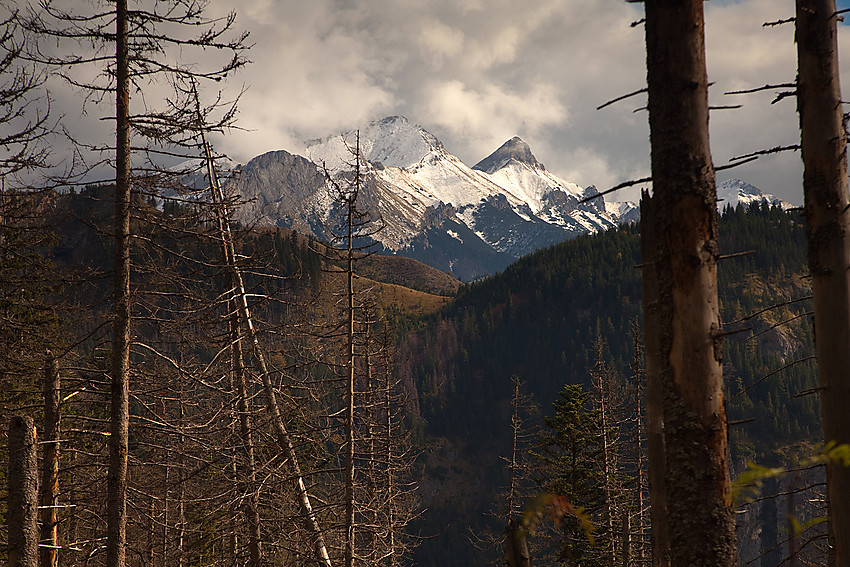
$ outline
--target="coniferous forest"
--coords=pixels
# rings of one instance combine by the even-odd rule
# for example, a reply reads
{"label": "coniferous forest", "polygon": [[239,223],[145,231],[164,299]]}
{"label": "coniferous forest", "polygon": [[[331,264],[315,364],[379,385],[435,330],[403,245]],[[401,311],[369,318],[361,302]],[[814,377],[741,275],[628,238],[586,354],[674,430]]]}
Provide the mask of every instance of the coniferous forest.
{"label": "coniferous forest", "polygon": [[[545,493],[556,493],[557,448],[558,404],[571,404],[586,435],[587,467],[579,484],[596,484],[587,508],[598,525],[604,508],[598,443],[599,405],[603,391],[616,417],[607,426],[616,460],[619,504],[637,514],[633,496],[647,489],[639,477],[641,395],[639,233],[638,224],[572,240],[524,258],[499,275],[455,289],[450,280],[438,284],[433,270],[406,266],[414,287],[429,287],[443,296],[403,287],[391,259],[366,259],[357,284],[382,298],[365,307],[376,323],[365,347],[376,354],[362,375],[372,377],[375,398],[374,422],[358,424],[364,451],[395,452],[403,464],[385,470],[380,456],[374,470],[363,454],[365,490],[389,469],[397,472],[410,543],[403,555],[422,565],[483,564],[495,560],[510,478],[512,415],[521,413],[522,430],[515,454],[515,510],[522,515]],[[255,365],[247,356],[244,408],[253,445],[256,489],[248,492],[239,455],[240,388],[222,349],[231,330],[216,330],[227,313],[216,301],[228,278],[213,261],[215,245],[195,238],[201,226],[195,205],[156,208],[138,198],[139,231],[151,230],[150,241],[133,252],[141,271],[134,288],[144,300],[134,357],[141,366],[131,403],[130,504],[136,515],[128,528],[148,561],[168,563],[172,557],[211,565],[251,555],[251,530],[239,519],[250,495],[258,515],[263,554],[285,562],[310,533],[291,532],[298,516],[291,490],[292,475],[280,455]],[[4,364],[4,406],[7,413],[42,419],[45,353],[59,354],[61,435],[58,524],[63,561],[97,560],[104,517],[101,476],[105,459],[106,387],[101,366],[108,353],[101,311],[110,292],[102,276],[112,268],[105,231],[110,187],[95,187],[18,202],[21,208],[38,207],[38,239],[21,230],[14,245],[21,262],[5,262],[6,281],[25,286],[25,303],[7,286]],[[745,472],[748,462],[789,467],[814,453],[820,427],[812,362],[811,304],[800,213],[757,205],[726,210],[721,218],[722,248],[730,252],[719,271],[723,320],[740,327],[724,340],[725,385],[735,473]],[[343,402],[339,386],[343,339],[332,306],[344,286],[338,261],[325,246],[289,231],[235,228],[258,327],[300,461],[331,549],[336,543],[343,489],[339,484],[343,423],[334,414]],[[742,550],[761,555],[765,533],[781,541],[784,501],[774,513],[775,531],[758,531],[741,521]],[[530,540],[537,554],[559,553],[547,519]],[[515,407],[514,377],[531,403]],[[578,546],[592,557],[605,557],[605,545]],[[585,542],[582,525],[573,522],[573,541]],[[797,480],[802,486],[819,478],[816,470]],[[381,440],[389,417],[394,438]],[[818,514],[800,504],[800,518]],[[648,555],[645,525],[640,546]],[[767,512],[756,502],[754,517]],[[402,431],[402,446],[391,449]]]}

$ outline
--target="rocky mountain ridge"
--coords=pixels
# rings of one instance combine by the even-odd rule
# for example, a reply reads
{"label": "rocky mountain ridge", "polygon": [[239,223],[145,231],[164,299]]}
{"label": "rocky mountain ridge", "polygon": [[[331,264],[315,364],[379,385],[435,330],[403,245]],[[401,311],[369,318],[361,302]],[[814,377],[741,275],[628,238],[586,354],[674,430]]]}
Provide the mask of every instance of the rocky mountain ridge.
{"label": "rocky mountain ridge", "polygon": [[358,203],[383,228],[372,237],[380,253],[411,257],[467,281],[501,271],[518,258],[536,250],[584,234],[600,231],[639,219],[639,209],[635,203],[606,201],[603,196],[586,201],[598,193],[594,186],[581,187],[549,172],[534,156],[529,146],[519,137],[512,138],[472,168],[450,153],[435,136],[403,117],[393,116],[371,123],[358,130],[306,142],[303,157],[280,149],[251,159],[230,182],[230,189],[247,202],[237,213],[237,220],[250,224],[286,226],[322,240],[331,240],[340,215],[328,185],[347,186],[354,166],[354,154],[359,146],[362,185]]}

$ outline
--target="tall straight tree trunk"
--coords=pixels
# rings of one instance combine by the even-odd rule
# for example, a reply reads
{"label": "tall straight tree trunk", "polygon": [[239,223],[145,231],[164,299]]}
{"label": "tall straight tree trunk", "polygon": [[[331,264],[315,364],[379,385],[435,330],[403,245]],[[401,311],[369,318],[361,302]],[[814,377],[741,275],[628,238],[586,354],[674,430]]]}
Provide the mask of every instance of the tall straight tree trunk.
{"label": "tall straight tree trunk", "polygon": [[[848,211],[850,204],[848,189],[847,149],[839,75],[835,0],[796,0],[796,39],[798,51],[798,108],[800,120],[802,156],[804,165],[803,185],[807,226],[808,254],[814,299],[814,324],[818,371],[821,390],[821,410],[825,442],[850,443],[850,415],[847,411],[847,402],[850,398],[850,265],[850,235],[848,231]],[[827,483],[829,499],[829,524],[836,566],[850,567],[850,467],[831,462],[827,467]]]}
{"label": "tall straight tree trunk", "polygon": [[42,471],[41,495],[42,513],[41,542],[40,563],[41,567],[58,567],[58,515],[59,479],[59,449],[60,437],[59,433],[60,419],[60,376],[56,359],[49,355],[44,374],[44,419],[43,436],[45,444]]}
{"label": "tall straight tree trunk", "polygon": [[130,288],[130,142],[129,97],[129,61],[127,0],[116,0],[116,186],[115,218],[114,223],[115,263],[114,270],[111,389],[108,485],[108,502],[106,567],[124,567],[126,555],[126,507],[129,419]]}
{"label": "tall straight tree trunk", "polygon": [[345,525],[346,529],[344,558],[346,567],[353,567],[355,547],[355,506],[354,495],[355,473],[354,417],[355,409],[355,303],[353,264],[354,258],[354,201],[360,180],[360,141],[358,130],[355,153],[355,197],[348,196],[347,211],[346,286],[347,304],[347,355],[346,366],[347,376],[346,405],[347,409],[346,418],[345,507]]}
{"label": "tall straight tree trunk", "polygon": [[181,449],[178,460],[177,467],[177,481],[178,491],[177,496],[178,500],[177,505],[177,567],[184,567],[186,560],[185,546],[186,532],[186,460],[181,448],[185,446],[184,423],[185,414],[183,402],[184,398],[183,391],[183,375],[180,371],[177,378],[179,387],[177,398],[178,398],[178,445]]}
{"label": "tall straight tree trunk", "polygon": [[642,367],[643,347],[638,320],[634,320],[632,324],[633,346],[633,361],[631,367],[635,380],[635,414],[636,418],[635,445],[636,466],[635,464],[636,506],[635,514],[637,523],[636,530],[636,536],[637,552],[635,560],[638,565],[643,566],[646,552],[645,537],[645,493],[646,481],[644,467],[643,441],[646,435],[644,408],[645,384],[645,374]]}
{"label": "tall straight tree trunk", "polygon": [[13,416],[10,421],[8,434],[9,446],[9,454],[7,482],[8,486],[8,511],[7,515],[8,529],[8,567],[36,567],[38,563],[38,513],[36,432],[32,418],[24,416]]}
{"label": "tall straight tree trunk", "polygon": [[237,473],[242,480],[243,490],[247,493],[243,507],[245,517],[248,524],[250,567],[260,567],[262,560],[260,522],[257,495],[256,468],[253,438],[251,427],[250,412],[243,359],[241,332],[238,317],[238,310],[236,301],[232,301],[233,316],[231,321],[232,329],[232,370],[235,383],[238,389],[237,404],[237,410],[239,415],[240,439],[244,462],[237,466]]}
{"label": "tall straight tree trunk", "polygon": [[[676,567],[735,566],[736,542],[734,518],[730,500],[726,421],[722,391],[720,327],[716,282],[717,222],[715,178],[709,147],[707,85],[704,46],[703,0],[646,0],[646,37],[653,195],[643,198],[642,243],[646,295],[645,318],[647,329],[647,374],[649,397],[660,395],[663,427],[664,493],[666,504],[666,534],[669,540],[670,564]],[[650,466],[651,474],[659,468]]]}
{"label": "tall straight tree trunk", "polygon": [[[646,383],[646,419],[648,478],[650,497],[651,556],[653,567],[668,567],[670,563],[669,553],[670,549],[667,525],[667,509],[665,483],[665,460],[662,393],[660,379],[649,380],[648,376],[650,367],[657,368],[661,366],[663,359],[661,354],[662,320],[658,312],[660,308],[659,289],[655,269],[651,266],[646,266],[643,270],[643,294],[645,335]],[[645,193],[641,203],[642,216],[644,220],[641,235],[642,258],[644,262],[656,254],[656,243],[645,219],[652,217],[652,199]]]}
{"label": "tall straight tree trunk", "polygon": [[396,529],[397,531],[395,512],[396,501],[395,484],[396,456],[394,451],[397,433],[393,426],[393,411],[391,377],[391,356],[388,351],[388,344],[384,343],[383,384],[384,396],[383,407],[385,418],[385,425],[384,436],[386,455],[385,480],[386,498],[387,548],[385,566],[390,567],[395,567],[398,562],[396,551]]}

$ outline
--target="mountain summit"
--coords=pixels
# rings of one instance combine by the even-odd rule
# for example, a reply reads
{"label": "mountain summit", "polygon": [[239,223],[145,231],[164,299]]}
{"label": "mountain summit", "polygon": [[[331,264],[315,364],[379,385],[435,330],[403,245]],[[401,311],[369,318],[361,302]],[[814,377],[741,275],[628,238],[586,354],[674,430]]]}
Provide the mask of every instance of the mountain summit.
{"label": "mountain summit", "polygon": [[[439,140],[419,126],[411,123],[404,116],[390,116],[360,128],[360,147],[363,158],[368,162],[390,167],[409,168],[432,154],[438,154],[444,151]],[[306,143],[306,156],[317,164],[324,164],[331,170],[345,169],[347,164],[352,161],[351,151],[354,147],[355,130],[319,139],[311,140]]]}
{"label": "mountain summit", "polygon": [[540,169],[544,169],[542,165],[536,159],[527,143],[523,141],[520,137],[516,136],[506,142],[497,150],[474,166],[473,169],[479,170],[489,174],[493,173],[504,167],[513,160],[526,165],[532,168]]}
{"label": "mountain summit", "polygon": [[729,179],[717,184],[718,208],[722,209],[728,206],[734,208],[739,205],[747,207],[755,203],[771,206],[777,206],[783,209],[788,209],[794,207],[791,204],[771,194],[765,193],[757,187],[738,179]]}
{"label": "mountain summit", "polygon": [[515,136],[472,169],[448,151],[435,136],[401,116],[390,116],[352,131],[306,142],[306,159],[281,150],[253,158],[233,182],[233,190],[250,201],[236,216],[246,223],[273,224],[292,227],[320,239],[329,239],[329,229],[339,217],[325,182],[319,182],[326,172],[342,184],[348,181],[354,158],[352,152],[359,132],[361,168],[365,180],[360,194],[362,207],[381,219],[384,228],[373,237],[386,253],[414,258],[467,281],[500,271],[520,256],[579,235],[602,230],[636,219],[638,208],[632,203],[609,203],[602,197],[583,204],[580,200],[597,192],[593,187],[584,188],[555,176],[539,163],[523,140]]}

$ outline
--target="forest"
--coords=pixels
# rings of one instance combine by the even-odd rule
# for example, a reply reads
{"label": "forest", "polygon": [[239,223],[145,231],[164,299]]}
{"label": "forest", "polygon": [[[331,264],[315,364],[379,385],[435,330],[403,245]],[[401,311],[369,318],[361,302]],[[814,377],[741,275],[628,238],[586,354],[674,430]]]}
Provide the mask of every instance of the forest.
{"label": "forest", "polygon": [[[642,193],[640,223],[569,241],[527,256],[497,275],[465,286],[414,261],[375,256],[372,239],[382,222],[357,199],[365,182],[359,136],[351,142],[351,171],[326,177],[334,222],[330,242],[319,242],[283,228],[245,225],[232,220],[242,196],[231,193],[226,162],[209,140],[235,127],[239,97],[216,86],[248,63],[248,33],[237,30],[235,13],[216,19],[193,1],[138,4],[115,0],[74,12],[51,2],[5,9],[1,22],[0,165],[0,403],[2,407],[3,560],[16,567],[72,565],[346,565],[660,565],[850,565],[850,417],[847,413],[850,322],[847,137],[838,79],[835,0],[797,0],[798,75],[794,88],[800,115],[805,205],[791,212],[759,205],[719,210],[709,140],[702,0],[645,2],[649,128],[652,190]],[[84,109],[114,127],[114,139],[84,140],[51,114],[45,78],[53,73],[83,95]],[[51,149],[72,143],[71,159],[56,164]]]}

